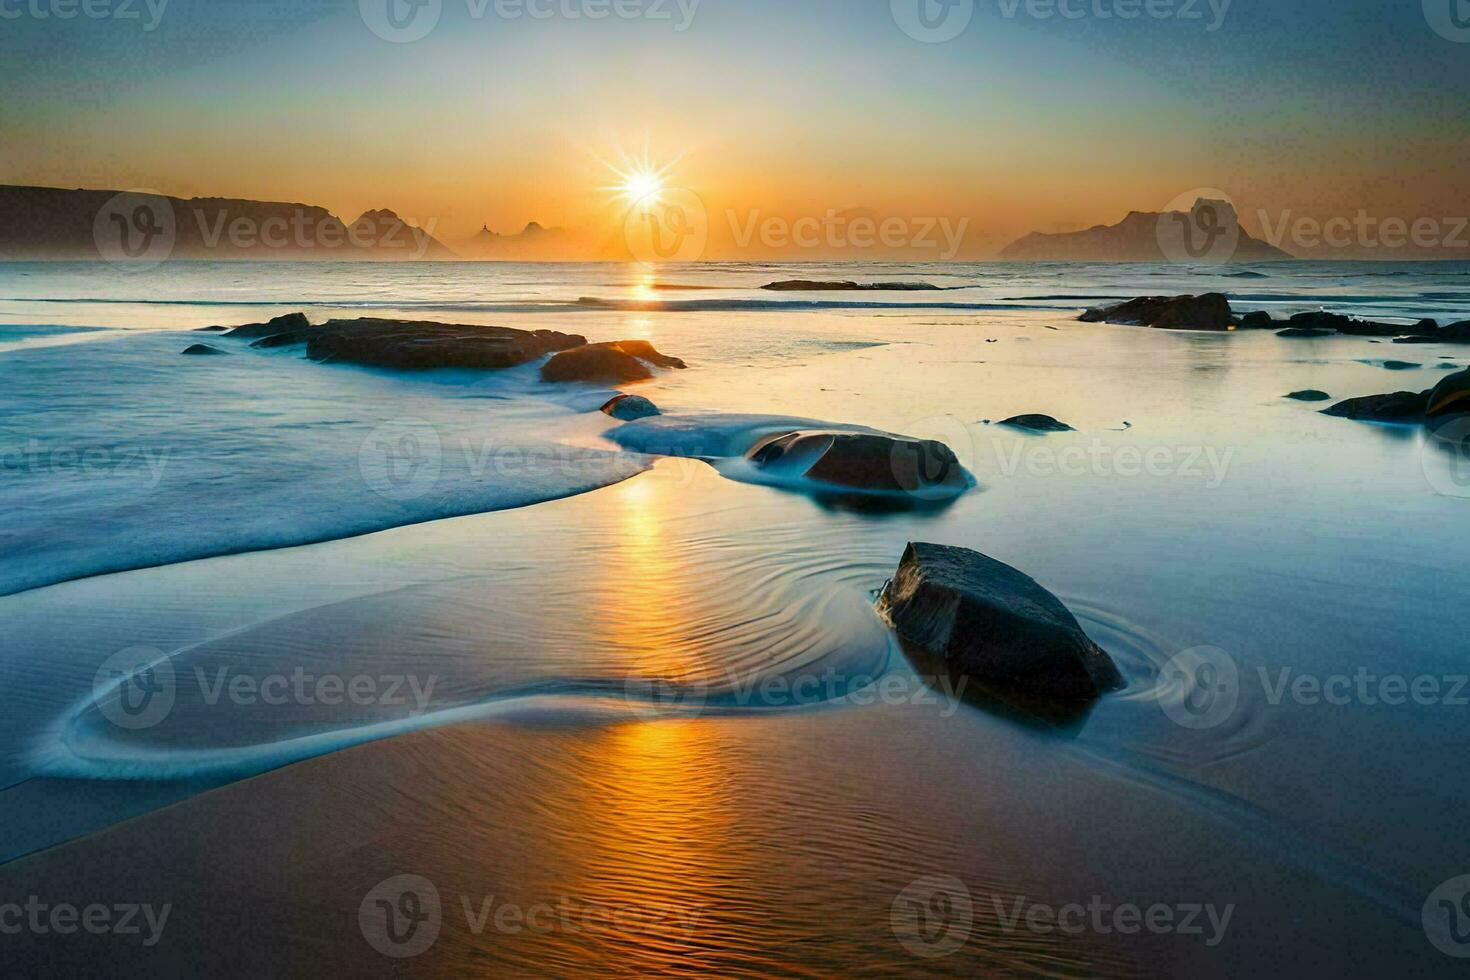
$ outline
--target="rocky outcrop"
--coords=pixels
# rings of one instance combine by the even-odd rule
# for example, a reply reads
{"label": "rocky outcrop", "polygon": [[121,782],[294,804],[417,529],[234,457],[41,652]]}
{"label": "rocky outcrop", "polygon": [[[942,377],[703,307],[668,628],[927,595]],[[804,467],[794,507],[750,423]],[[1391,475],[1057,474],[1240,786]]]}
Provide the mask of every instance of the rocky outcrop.
{"label": "rocky outcrop", "polygon": [[1470,321],[1461,321],[1447,326],[1433,332],[1399,337],[1394,340],[1395,344],[1470,343]]}
{"label": "rocky outcrop", "polygon": [[1048,415],[1040,414],[1028,414],[1011,417],[996,424],[1038,433],[1065,432],[1076,431],[1073,427]]}
{"label": "rocky outcrop", "polygon": [[1430,392],[1416,393],[1401,391],[1394,393],[1347,399],[1323,411],[1324,415],[1362,421],[1398,423],[1418,423],[1423,421],[1430,399]]}
{"label": "rocky outcrop", "polygon": [[313,326],[299,313],[276,318],[264,324],[250,324],[232,330],[226,337],[253,340],[252,347],[267,349],[305,344],[307,356],[314,361],[347,363],[402,370],[453,368],[495,370],[517,366],[554,352],[586,344],[585,337],[546,330],[528,331],[502,327],[368,318],[332,321]]}
{"label": "rocky outcrop", "polygon": [[857,491],[907,494],[938,498],[955,496],[971,487],[970,478],[954,453],[943,443],[880,433],[832,430],[801,430],[777,434],[759,441],[746,456],[758,468],[794,478],[803,478]]}
{"label": "rocky outcrop", "polygon": [[206,344],[193,344],[182,351],[180,354],[194,356],[214,356],[225,355],[227,352]]}
{"label": "rocky outcrop", "polygon": [[1241,329],[1271,329],[1277,326],[1277,322],[1268,312],[1262,311],[1248,313],[1241,317],[1239,325]]}
{"label": "rocky outcrop", "polygon": [[662,415],[661,411],[652,401],[640,395],[619,394],[603,405],[600,411],[621,421],[629,421]]}
{"label": "rocky outcrop", "polygon": [[1307,389],[1305,390],[1295,391],[1284,396],[1285,398],[1295,400],[1307,402],[1317,402],[1330,400],[1332,396],[1326,392],[1314,389]]}
{"label": "rocky outcrop", "polygon": [[920,291],[937,290],[941,288],[930,283],[888,282],[859,283],[854,281],[830,281],[789,280],[769,283],[760,288],[771,291]]}
{"label": "rocky outcrop", "polygon": [[1410,327],[1360,319],[1324,311],[1315,311],[1296,314],[1290,318],[1289,329],[1319,331],[1353,336],[1376,337],[1395,337],[1403,335],[1432,336],[1438,331],[1438,324],[1433,320],[1423,320]]}
{"label": "rocky outcrop", "polygon": [[1222,293],[1209,293],[1198,296],[1142,297],[1111,306],[1087,309],[1078,319],[1084,322],[1102,322],[1170,329],[1225,331],[1233,328],[1236,322],[1228,300]]}
{"label": "rocky outcrop", "polygon": [[1123,678],[1110,656],[1088,637],[1070,611],[1054,595],[1016,569],[972,550],[933,544],[909,543],[896,574],[884,587],[876,608],[904,639],[992,691],[1045,702],[1086,702],[1124,686]]}
{"label": "rocky outcrop", "polygon": [[1232,237],[1206,239],[1211,244],[1220,241],[1219,247],[1210,249],[1208,259],[1215,261],[1251,262],[1292,260],[1293,256],[1265,242],[1253,238],[1240,226],[1236,209],[1229,202],[1200,199],[1189,212],[1131,212],[1118,224],[1096,226],[1087,230],[1058,234],[1033,233],[1014,242],[1001,251],[999,258],[1004,261],[1133,262],[1161,262],[1185,257],[1166,255],[1161,241],[1174,229],[1193,227],[1204,231],[1218,229]]}
{"label": "rocky outcrop", "polygon": [[683,360],[661,354],[647,341],[628,340],[597,344],[583,344],[563,349],[542,367],[541,373],[544,380],[561,382],[574,381],[608,384],[619,384],[646,380],[652,377],[652,368],[658,367],[682,369],[688,367]]}

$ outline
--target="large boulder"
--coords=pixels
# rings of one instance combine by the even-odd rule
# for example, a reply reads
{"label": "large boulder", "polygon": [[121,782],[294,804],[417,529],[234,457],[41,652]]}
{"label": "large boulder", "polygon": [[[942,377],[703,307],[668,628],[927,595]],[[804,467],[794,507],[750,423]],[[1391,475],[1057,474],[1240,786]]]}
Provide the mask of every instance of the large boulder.
{"label": "large boulder", "polygon": [[1235,319],[1228,300],[1222,293],[1210,293],[1197,296],[1186,295],[1171,297],[1156,296],[1139,298],[1111,306],[1088,309],[1078,319],[1084,322],[1101,322],[1169,329],[1227,331],[1234,327]]}
{"label": "large boulder", "polygon": [[854,490],[890,493],[903,493],[938,498],[955,496],[969,488],[971,479],[953,452],[944,443],[879,433],[832,430],[799,430],[772,435],[760,441],[747,453],[747,458],[759,468]]}
{"label": "large boulder", "polygon": [[1470,370],[1463,370],[1442,379],[1429,395],[1425,413],[1427,424],[1434,429],[1452,419],[1470,416]]}
{"label": "large boulder", "polygon": [[907,642],[938,658],[992,691],[1047,702],[1088,702],[1124,685],[1123,677],[1107,653],[1088,637],[1069,610],[1057,598],[1020,571],[977,552],[962,548],[911,542],[895,575],[884,587],[877,604],[878,611]]}
{"label": "large boulder", "polygon": [[627,383],[650,379],[653,367],[667,367],[681,369],[688,367],[683,360],[660,353],[646,340],[625,340],[615,342],[580,345],[562,350],[542,366],[541,373],[544,380],[557,382],[576,381],[609,384]]}
{"label": "large boulder", "polygon": [[338,362],[402,370],[453,368],[496,370],[520,365],[557,351],[586,344],[585,337],[546,330],[529,331],[495,326],[366,318],[332,321],[314,326],[298,313],[270,321],[237,328],[225,336],[253,339],[252,347],[264,349],[305,345],[308,358],[320,362]]}
{"label": "large boulder", "polygon": [[1418,423],[1423,421],[1430,399],[1430,392],[1417,393],[1401,391],[1392,393],[1347,399],[1323,411],[1325,415],[1361,421],[1400,423]]}

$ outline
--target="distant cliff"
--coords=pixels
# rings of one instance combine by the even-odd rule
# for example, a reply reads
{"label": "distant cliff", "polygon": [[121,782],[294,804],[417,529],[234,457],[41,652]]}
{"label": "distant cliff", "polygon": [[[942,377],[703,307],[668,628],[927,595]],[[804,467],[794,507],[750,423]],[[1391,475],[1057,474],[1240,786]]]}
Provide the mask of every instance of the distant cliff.
{"label": "distant cliff", "polygon": [[16,260],[164,260],[170,258],[209,259],[359,259],[404,260],[457,258],[454,252],[435,239],[430,232],[386,210],[368,211],[349,225],[323,208],[304,204],[216,198],[182,199],[144,193],[0,185],[0,258]]}
{"label": "distant cliff", "polygon": [[1034,233],[1012,242],[998,256],[1005,261],[1174,262],[1263,262],[1292,260],[1293,255],[1251,236],[1240,226],[1235,208],[1229,202],[1200,199],[1189,212],[1132,212],[1118,224],[1097,226],[1086,230],[1059,234]]}

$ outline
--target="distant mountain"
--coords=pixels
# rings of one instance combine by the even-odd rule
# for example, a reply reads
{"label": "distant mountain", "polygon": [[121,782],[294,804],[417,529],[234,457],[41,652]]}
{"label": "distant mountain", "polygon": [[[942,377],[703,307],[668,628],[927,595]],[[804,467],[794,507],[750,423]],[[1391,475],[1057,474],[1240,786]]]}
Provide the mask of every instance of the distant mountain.
{"label": "distant mountain", "polygon": [[576,237],[560,228],[549,229],[532,220],[520,232],[508,234],[496,233],[485,226],[471,238],[457,244],[457,250],[467,258],[480,259],[564,259],[581,254]]}
{"label": "distant mountain", "polygon": [[1008,245],[998,256],[1002,260],[1019,261],[1161,262],[1250,263],[1292,260],[1293,255],[1251,236],[1240,226],[1236,210],[1230,202],[1200,199],[1189,212],[1132,212],[1118,224],[1097,226],[1083,231],[1058,234],[1033,233]]}
{"label": "distant mountain", "polygon": [[303,204],[219,198],[182,199],[145,193],[0,185],[0,258],[48,260],[91,259],[160,261],[170,258],[209,259],[365,259],[388,260],[449,259],[458,257],[429,233],[388,210],[370,210],[349,225],[321,207]]}

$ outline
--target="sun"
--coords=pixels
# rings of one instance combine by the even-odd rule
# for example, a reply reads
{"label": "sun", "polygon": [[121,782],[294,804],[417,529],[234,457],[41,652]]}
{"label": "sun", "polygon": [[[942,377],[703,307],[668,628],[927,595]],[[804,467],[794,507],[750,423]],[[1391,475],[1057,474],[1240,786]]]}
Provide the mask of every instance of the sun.
{"label": "sun", "polygon": [[625,175],[625,179],[620,189],[630,203],[636,203],[651,197],[655,198],[664,188],[664,179],[660,174],[654,171],[639,171]]}

